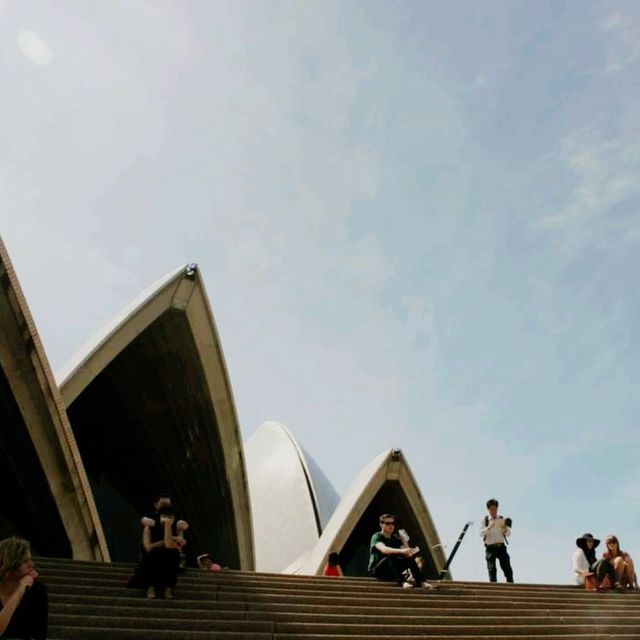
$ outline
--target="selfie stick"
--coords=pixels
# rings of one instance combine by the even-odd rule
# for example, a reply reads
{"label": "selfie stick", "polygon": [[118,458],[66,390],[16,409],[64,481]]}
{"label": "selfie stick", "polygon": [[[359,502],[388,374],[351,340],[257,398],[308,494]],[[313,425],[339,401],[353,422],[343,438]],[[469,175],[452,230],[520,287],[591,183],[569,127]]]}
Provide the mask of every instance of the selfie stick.
{"label": "selfie stick", "polygon": [[457,541],[456,542],[444,566],[440,572],[439,577],[441,580],[445,577],[448,572],[448,569],[463,539],[469,527],[472,523],[472,521],[468,521],[464,526]]}

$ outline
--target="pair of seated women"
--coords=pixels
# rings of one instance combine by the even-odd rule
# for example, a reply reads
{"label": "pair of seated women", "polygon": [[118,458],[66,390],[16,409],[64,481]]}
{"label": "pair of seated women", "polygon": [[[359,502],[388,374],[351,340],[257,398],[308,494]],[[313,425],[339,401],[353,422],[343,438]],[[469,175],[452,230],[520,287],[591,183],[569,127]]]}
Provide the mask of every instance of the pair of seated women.
{"label": "pair of seated women", "polygon": [[621,590],[626,589],[639,589],[633,561],[630,555],[621,549],[618,538],[614,535],[608,535],[605,541],[606,548],[601,557],[597,559],[595,550],[600,542],[591,533],[586,533],[576,540],[577,548],[573,556],[573,568],[576,584],[583,585],[589,576],[595,576],[595,588],[601,588],[606,582],[607,577],[612,586]]}

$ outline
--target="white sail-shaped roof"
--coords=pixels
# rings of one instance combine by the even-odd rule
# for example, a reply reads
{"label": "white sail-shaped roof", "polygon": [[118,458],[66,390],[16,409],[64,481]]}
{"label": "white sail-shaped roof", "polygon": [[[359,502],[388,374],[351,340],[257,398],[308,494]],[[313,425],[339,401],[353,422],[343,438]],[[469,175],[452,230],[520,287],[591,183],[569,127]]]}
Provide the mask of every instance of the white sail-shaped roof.
{"label": "white sail-shaped roof", "polygon": [[250,508],[239,425],[224,356],[202,278],[195,264],[174,270],[147,289],[100,331],[59,373],[61,392],[92,484],[109,543],[117,551],[112,558],[129,561],[136,548],[125,545],[126,532],[136,513],[149,508],[156,491],[171,492],[180,514],[191,519],[192,552],[215,554],[222,564],[247,570],[254,569]]}
{"label": "white sail-shaped roof", "polygon": [[318,541],[287,567],[286,572],[312,575],[321,573],[329,553],[336,550],[340,555],[346,575],[365,575],[368,554],[368,544],[372,534],[379,529],[378,518],[383,512],[395,513],[400,528],[405,527],[412,538],[412,544],[420,544],[429,577],[436,577],[444,565],[445,559],[439,537],[426,504],[409,466],[401,451],[397,449],[390,449],[377,456],[359,473],[336,509]]}
{"label": "white sail-shaped roof", "polygon": [[245,443],[245,451],[252,509],[256,564],[257,571],[281,572],[301,554],[314,546],[327,523],[339,499],[334,488],[315,462],[300,446],[285,425],[272,421],[263,423]]}
{"label": "white sail-shaped roof", "polygon": [[166,310],[168,302],[172,300],[176,285],[181,279],[185,270],[185,266],[180,266],[149,286],[117,313],[114,317],[91,336],[85,344],[81,345],[69,359],[56,373],[56,378],[62,391],[66,405],[70,405],[78,395],[104,367],[156,318]]}

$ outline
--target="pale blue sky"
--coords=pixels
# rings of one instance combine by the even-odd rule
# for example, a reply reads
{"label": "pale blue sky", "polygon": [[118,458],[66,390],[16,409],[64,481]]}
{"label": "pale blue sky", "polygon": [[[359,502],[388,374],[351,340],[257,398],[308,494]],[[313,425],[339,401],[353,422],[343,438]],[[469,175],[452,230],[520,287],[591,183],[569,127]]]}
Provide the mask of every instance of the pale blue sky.
{"label": "pale blue sky", "polygon": [[[140,290],[181,263],[199,262],[219,327],[244,436],[268,419],[283,421],[342,493],[366,462],[388,447],[401,447],[408,457],[445,544],[450,548],[465,520],[480,521],[486,499],[495,495],[515,522],[511,549],[517,581],[569,582],[574,539],[585,531],[618,534],[625,549],[640,557],[638,397],[640,194],[640,7],[636,2],[217,2],[0,0],[0,225],[54,369]],[[457,578],[485,580],[482,545],[474,529],[452,567]]]}

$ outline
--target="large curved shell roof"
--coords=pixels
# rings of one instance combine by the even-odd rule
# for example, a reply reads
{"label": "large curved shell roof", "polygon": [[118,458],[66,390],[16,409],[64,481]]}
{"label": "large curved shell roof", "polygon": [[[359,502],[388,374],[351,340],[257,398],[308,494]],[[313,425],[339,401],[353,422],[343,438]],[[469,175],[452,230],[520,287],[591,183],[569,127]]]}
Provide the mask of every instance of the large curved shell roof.
{"label": "large curved shell roof", "polygon": [[0,403],[2,418],[0,433],[0,476],[6,505],[10,505],[9,511],[1,514],[3,535],[16,534],[30,539],[35,551],[43,555],[74,557],[89,560],[109,560],[108,551],[89,485],[61,398],[33,320],[4,244],[0,239],[0,278],[2,282],[0,294]]}
{"label": "large curved shell roof", "polygon": [[79,352],[58,376],[62,395],[88,472],[114,559],[129,560],[136,551],[136,534],[129,535],[130,524],[149,507],[157,491],[171,492],[180,516],[190,520],[190,553],[211,552],[227,566],[250,570],[254,568],[250,509],[241,439],[234,402],[222,350],[204,286],[195,264],[173,271],[144,292]]}
{"label": "large curved shell roof", "polygon": [[280,572],[301,554],[315,545],[339,500],[334,488],[315,462],[300,446],[287,428],[281,422],[264,422],[245,443],[245,449],[251,498],[257,571]]}
{"label": "large curved shell roof", "polygon": [[400,449],[390,449],[375,457],[358,475],[339,504],[317,543],[287,568],[286,572],[312,575],[321,574],[329,552],[336,551],[340,553],[346,575],[365,575],[369,541],[373,533],[379,529],[378,516],[385,512],[395,513],[400,528],[406,528],[412,539],[412,543],[421,547],[429,576],[437,577],[445,562],[440,540],[428,509],[409,466]]}

